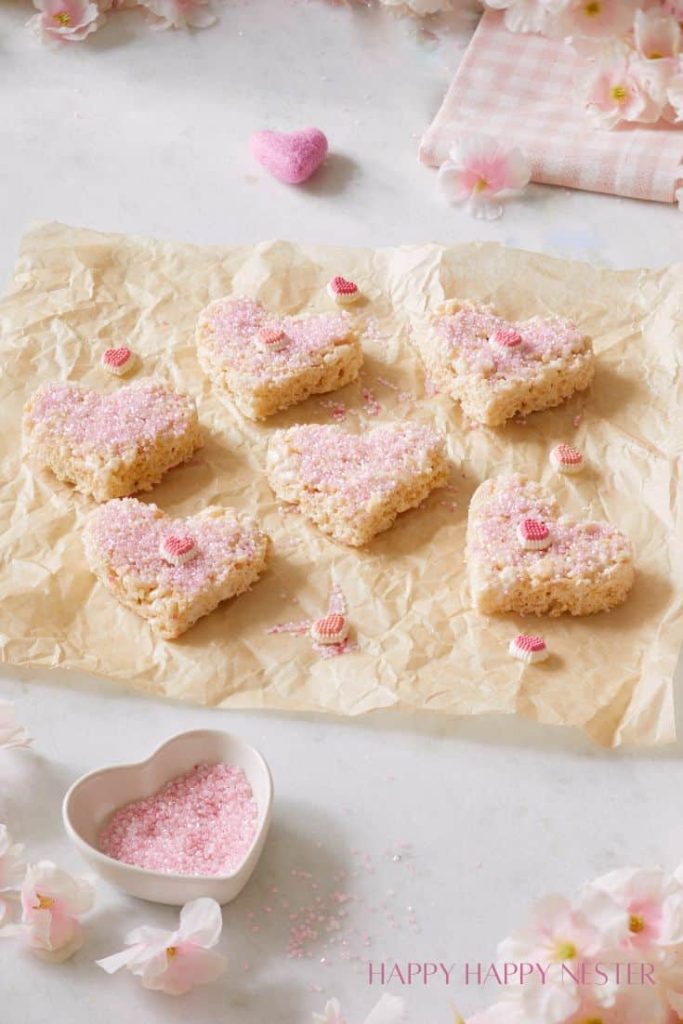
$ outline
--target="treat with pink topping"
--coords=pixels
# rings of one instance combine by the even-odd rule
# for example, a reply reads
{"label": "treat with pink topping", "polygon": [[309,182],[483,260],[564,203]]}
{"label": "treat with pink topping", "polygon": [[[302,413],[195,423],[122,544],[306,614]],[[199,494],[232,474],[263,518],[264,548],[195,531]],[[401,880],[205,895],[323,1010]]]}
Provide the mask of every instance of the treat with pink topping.
{"label": "treat with pink topping", "polygon": [[[107,502],[90,519],[84,532],[84,546],[89,568],[119,602],[150,622],[157,633],[167,639],[177,638],[200,618],[214,610],[220,603],[249,589],[264,569],[269,540],[252,517],[240,516],[232,509],[209,507],[196,515],[182,520],[168,518],[157,506],[127,498]],[[192,557],[172,556],[179,546]]]}
{"label": "treat with pink topping", "polygon": [[167,470],[188,460],[203,441],[195,405],[191,398],[157,382],[147,381],[126,386],[106,395],[69,383],[52,383],[33,394],[25,408],[25,432],[30,453],[61,480],[73,484],[76,489],[100,502],[150,489],[161,480]]}
{"label": "treat with pink topping", "polygon": [[[504,612],[556,616],[566,612],[575,615],[586,615],[611,609],[625,600],[634,580],[632,546],[627,536],[607,522],[577,521],[564,515],[556,499],[541,486],[519,475],[486,480],[473,495],[469,511],[466,551],[471,590],[477,610],[489,614]],[[530,532],[543,534],[543,546],[528,548],[520,539],[524,524],[534,524]]]}
{"label": "treat with pink topping", "polygon": [[207,374],[237,406],[244,415],[252,419],[264,419],[313,395],[335,391],[358,377],[363,358],[361,344],[351,316],[343,311],[298,317],[282,316],[270,312],[257,302],[246,297],[226,297],[210,304],[200,315],[196,331],[196,344],[200,363]]}
{"label": "treat with pink topping", "polygon": [[466,416],[471,420],[490,426],[498,426],[515,416],[555,406],[589,386],[594,374],[594,358],[591,340],[570,321],[558,316],[543,318],[537,316],[525,321],[511,323],[498,316],[491,307],[453,300],[447,303],[432,317],[429,328],[416,330],[414,341],[428,374],[438,387],[459,402]]}
{"label": "treat with pink topping", "polygon": [[352,435],[335,425],[303,425],[276,432],[269,445],[267,457],[267,474],[271,486],[280,500],[298,505],[302,513],[336,541],[353,546],[362,546],[378,533],[389,528],[401,512],[419,505],[433,489],[447,483],[449,469],[443,437],[430,428],[413,423],[398,423],[377,428],[362,435]]}

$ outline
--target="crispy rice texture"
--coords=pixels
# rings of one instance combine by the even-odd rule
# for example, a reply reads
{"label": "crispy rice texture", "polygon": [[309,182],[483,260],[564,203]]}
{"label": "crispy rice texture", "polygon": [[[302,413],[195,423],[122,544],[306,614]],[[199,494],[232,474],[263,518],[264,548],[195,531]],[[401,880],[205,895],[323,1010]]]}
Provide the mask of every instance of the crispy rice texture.
{"label": "crispy rice texture", "polygon": [[[348,313],[339,311],[302,317],[279,317],[269,313],[258,303],[246,298],[226,298],[212,302],[199,316],[196,331],[196,344],[199,362],[204,371],[224,394],[248,419],[261,420],[303,401],[310,396],[338,390],[358,378],[363,359],[360,338]],[[256,338],[261,328],[281,328],[289,335],[289,342],[279,351],[265,351]]]}
{"label": "crispy rice texture", "polygon": [[144,382],[124,387],[106,397],[74,384],[52,384],[40,389],[29,400],[24,411],[24,430],[29,454],[62,481],[71,484],[80,492],[100,502],[149,490],[160,481],[168,470],[187,461],[204,442],[194,403],[191,398],[155,382]]}
{"label": "crispy rice texture", "polygon": [[[594,358],[591,339],[583,334],[569,321],[560,317],[536,318],[512,324],[497,316],[491,308],[453,300],[445,305],[432,319],[428,330],[418,332],[413,339],[426,370],[438,388],[460,403],[464,414],[470,419],[488,426],[500,426],[513,417],[556,406],[590,385],[594,375]],[[514,350],[502,351],[488,341],[496,329],[514,327],[522,336],[522,343]]]}
{"label": "crispy rice texture", "polygon": [[[557,500],[542,487],[519,475],[486,480],[473,495],[469,511],[466,552],[471,590],[477,611],[488,614],[511,612],[555,617],[561,614],[586,615],[608,610],[624,602],[634,582],[633,556],[630,540],[619,530],[605,522],[576,521],[562,515]],[[541,551],[525,551],[516,536],[519,520],[527,517],[541,519],[550,528],[551,546]]]}
{"label": "crispy rice texture", "polygon": [[[213,611],[219,604],[248,590],[261,574],[266,564],[269,540],[252,517],[238,515],[235,510],[212,507],[182,521],[172,520],[153,504],[146,504],[131,498],[108,502],[92,516],[84,532],[84,546],[88,565],[96,577],[122,605],[148,621],[157,634],[166,639],[175,639],[189,629],[197,620]],[[198,548],[197,557],[179,566],[169,565],[160,554],[159,548],[164,535],[180,530],[193,536]]]}
{"label": "crispy rice texture", "polygon": [[343,544],[358,547],[368,543],[376,534],[389,528],[400,513],[421,504],[431,491],[447,482],[449,470],[443,438],[433,430],[414,424],[396,424],[379,428],[359,437],[331,425],[298,426],[276,433],[270,443],[267,458],[267,474],[271,487],[281,500],[297,505],[301,512],[331,538]]}

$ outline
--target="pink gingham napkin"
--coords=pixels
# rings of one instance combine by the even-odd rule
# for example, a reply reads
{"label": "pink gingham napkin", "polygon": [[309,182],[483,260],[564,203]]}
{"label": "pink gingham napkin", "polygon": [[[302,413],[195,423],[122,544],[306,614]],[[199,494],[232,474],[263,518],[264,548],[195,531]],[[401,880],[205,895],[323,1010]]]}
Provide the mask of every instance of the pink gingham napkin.
{"label": "pink gingham napkin", "polygon": [[423,137],[419,153],[422,163],[439,167],[447,158],[449,148],[456,136],[474,132],[496,136],[524,150],[532,164],[532,180],[544,183],[656,201],[675,202],[675,192],[683,177],[683,131],[674,125],[626,126],[611,131],[594,128],[577,100],[577,84],[583,71],[583,61],[562,40],[551,40],[538,35],[511,33],[504,25],[502,12],[486,11],[434,121]]}

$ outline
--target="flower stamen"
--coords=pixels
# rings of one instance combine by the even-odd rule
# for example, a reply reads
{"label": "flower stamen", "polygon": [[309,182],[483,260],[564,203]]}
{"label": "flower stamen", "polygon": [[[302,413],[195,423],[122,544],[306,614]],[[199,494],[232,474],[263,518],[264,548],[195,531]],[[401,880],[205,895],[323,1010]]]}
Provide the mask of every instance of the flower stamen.
{"label": "flower stamen", "polygon": [[560,962],[576,958],[577,954],[576,946],[570,941],[560,941],[556,945],[554,958],[556,962]]}
{"label": "flower stamen", "polygon": [[53,15],[53,19],[62,27],[68,27],[71,22],[71,16],[67,11],[63,10],[58,12]]}
{"label": "flower stamen", "polygon": [[645,928],[645,921],[642,915],[636,914],[631,914],[629,920],[629,929],[632,934],[641,934]]}
{"label": "flower stamen", "polygon": [[33,909],[40,910],[51,909],[55,902],[54,898],[37,893],[36,892],[37,903],[34,904]]}

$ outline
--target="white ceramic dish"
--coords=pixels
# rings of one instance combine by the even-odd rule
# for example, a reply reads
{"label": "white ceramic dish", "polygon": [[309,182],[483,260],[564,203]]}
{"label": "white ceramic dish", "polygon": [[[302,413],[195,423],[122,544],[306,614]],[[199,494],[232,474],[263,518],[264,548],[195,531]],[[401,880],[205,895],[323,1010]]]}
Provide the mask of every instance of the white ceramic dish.
{"label": "white ceramic dish", "polygon": [[[153,902],[179,906],[198,897],[212,897],[221,904],[228,903],[240,893],[254,871],[265,842],[272,811],[272,779],[266,762],[255,748],[232,734],[215,730],[197,730],[176,735],[164,743],[146,760],[136,763],[108,766],[83,776],[71,786],[63,801],[63,820],[67,834],[94,871],[108,882],[129,894]],[[152,871],[120,862],[102,853],[97,847],[97,837],[105,821],[114,810],[131,801],[149,796],[158,791],[165,783],[202,762],[216,763],[221,761],[237,765],[242,768],[252,788],[259,812],[256,835],[244,862],[231,875],[209,876],[191,876]]]}

